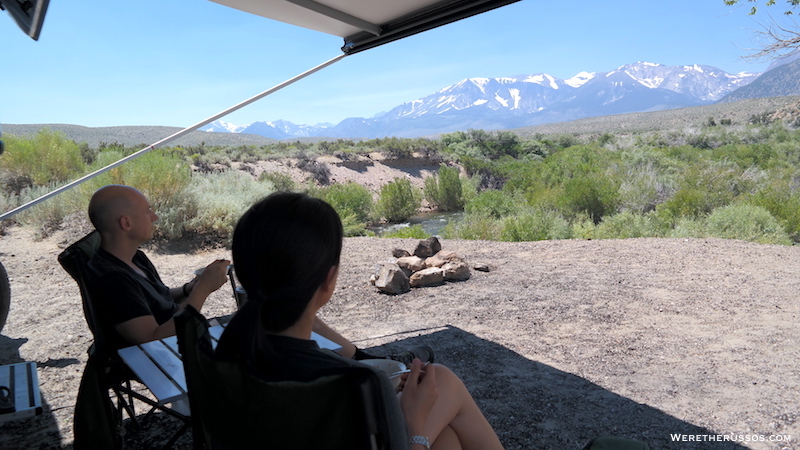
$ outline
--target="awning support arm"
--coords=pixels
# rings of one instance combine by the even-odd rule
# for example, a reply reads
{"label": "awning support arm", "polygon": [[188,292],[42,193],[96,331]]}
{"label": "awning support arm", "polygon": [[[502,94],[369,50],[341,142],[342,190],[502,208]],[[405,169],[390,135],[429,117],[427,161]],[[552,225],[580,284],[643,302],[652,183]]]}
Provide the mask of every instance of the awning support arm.
{"label": "awning support arm", "polygon": [[147,153],[206,125],[290,85],[344,58],[348,54],[341,54],[321,64],[275,86],[189,127],[175,133],[132,154],[67,184],[40,197],[0,215],[0,220],[10,217],[71,188]]}

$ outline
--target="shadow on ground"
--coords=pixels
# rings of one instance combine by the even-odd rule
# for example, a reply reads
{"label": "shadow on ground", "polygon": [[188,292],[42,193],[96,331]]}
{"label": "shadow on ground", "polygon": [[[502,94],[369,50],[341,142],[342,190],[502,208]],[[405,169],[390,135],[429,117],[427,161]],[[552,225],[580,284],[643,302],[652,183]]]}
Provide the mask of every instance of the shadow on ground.
{"label": "shadow on ground", "polygon": [[[42,392],[42,403],[43,411],[41,415],[33,417],[14,420],[0,424],[0,449],[27,449],[60,448],[61,438],[57,422],[47,401],[46,396]],[[25,339],[14,339],[0,334],[0,365],[4,365],[25,362],[20,356],[19,347],[28,341]],[[62,364],[70,364],[70,361],[59,361],[51,360],[46,362],[37,362],[37,371],[41,372],[43,367],[48,367],[51,363]]]}
{"label": "shadow on ground", "polygon": [[448,366],[462,378],[507,449],[579,449],[593,438],[600,436],[614,436],[640,440],[648,443],[653,450],[670,448],[691,449],[695,448],[742,449],[747,448],[732,442],[671,442],[670,434],[699,435],[712,435],[717,434],[705,428],[688,423],[647,405],[625,398],[582,378],[526,358],[500,345],[487,341],[454,326],[430,334],[401,340],[370,349],[370,353],[378,354],[397,353],[414,346],[430,345],[436,349],[437,362]]}
{"label": "shadow on ground", "polygon": [[[523,449],[540,449],[579,450],[587,442],[597,436],[618,436],[647,442],[653,450],[674,448],[687,449],[743,449],[747,448],[730,442],[691,443],[670,441],[670,434],[711,435],[716,433],[674,417],[657,409],[623,397],[582,378],[526,358],[504,347],[455,327],[448,327],[433,333],[401,340],[369,349],[369,353],[380,354],[396,353],[413,346],[430,345],[436,349],[437,361],[451,368],[462,378],[508,450]],[[0,426],[0,448],[58,448],[58,427],[43,397],[44,413],[36,418],[12,422]],[[180,422],[158,412],[144,423],[144,429],[132,432],[126,438],[126,448],[159,448],[180,428]],[[0,336],[0,364],[21,362],[17,349],[24,341]],[[192,449],[191,430],[180,437],[173,449]],[[41,447],[42,442],[51,442],[53,446]],[[64,362],[59,361],[52,364],[57,367]]]}

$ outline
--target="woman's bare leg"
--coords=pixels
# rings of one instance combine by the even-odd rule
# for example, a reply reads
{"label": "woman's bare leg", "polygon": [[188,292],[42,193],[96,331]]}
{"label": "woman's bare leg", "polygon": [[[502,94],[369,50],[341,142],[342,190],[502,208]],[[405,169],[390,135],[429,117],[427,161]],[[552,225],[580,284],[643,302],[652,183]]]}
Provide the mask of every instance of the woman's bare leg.
{"label": "woman's bare leg", "polygon": [[457,435],[451,427],[447,426],[438,434],[436,441],[432,443],[431,448],[434,450],[461,450],[462,448],[459,440]]}
{"label": "woman's bare leg", "polygon": [[503,448],[495,432],[482,413],[463,383],[450,369],[437,364],[435,369],[437,386],[439,397],[428,417],[426,424],[426,433],[435,444],[440,434],[445,441],[450,441],[450,428],[455,434],[461,446],[444,445],[440,448],[462,448],[466,450],[491,450]]}

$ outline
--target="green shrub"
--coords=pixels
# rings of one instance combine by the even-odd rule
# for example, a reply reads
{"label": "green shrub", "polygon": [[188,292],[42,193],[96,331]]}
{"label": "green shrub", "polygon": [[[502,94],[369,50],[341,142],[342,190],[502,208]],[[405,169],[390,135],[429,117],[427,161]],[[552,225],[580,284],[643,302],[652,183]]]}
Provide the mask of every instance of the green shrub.
{"label": "green shrub", "polygon": [[376,207],[378,215],[384,218],[390,222],[399,222],[407,219],[416,213],[420,204],[419,194],[415,190],[408,179],[398,177],[391,182],[381,187],[379,198]]}
{"label": "green shrub", "polygon": [[242,214],[254,203],[272,192],[271,186],[264,183],[259,183],[247,174],[237,171],[227,171],[223,172],[193,177],[192,182],[188,189],[189,198],[196,211],[192,216],[187,217],[186,228],[199,234],[208,236],[214,239],[225,239],[229,237],[236,223]]}
{"label": "green shrub", "polygon": [[[159,150],[154,150],[149,153],[127,162],[100,175],[85,183],[83,189],[88,196],[97,189],[107,184],[118,184],[131,186],[140,190],[148,199],[156,212],[172,209],[176,204],[180,204],[183,200],[179,195],[188,187],[191,177],[190,168],[178,156]],[[120,159],[124,156],[119,150],[101,151],[92,166],[91,170],[96,170]]]}
{"label": "green shrub", "polygon": [[293,179],[287,174],[280,172],[263,172],[259,177],[259,181],[263,182],[265,181],[271,183],[276,192],[290,192],[296,190],[296,185]]}
{"label": "green shrub", "polygon": [[571,237],[571,231],[568,223],[562,218],[545,211],[533,209],[518,215],[507,217],[502,221],[502,228],[500,232],[500,240],[505,241],[517,242],[522,241],[532,241],[552,239],[566,239]]}
{"label": "green shrub", "polygon": [[456,223],[452,222],[447,225],[442,231],[442,237],[450,239],[489,240],[499,240],[502,228],[502,221],[497,219],[482,215],[473,215],[467,214],[462,220]]}
{"label": "green shrub", "polygon": [[352,215],[357,222],[361,222],[363,229],[363,224],[369,220],[373,206],[373,200],[372,195],[366,187],[353,182],[336,184],[316,190],[312,195],[319,197],[334,207],[341,217]]}
{"label": "green shrub", "polygon": [[371,236],[375,234],[366,228],[364,221],[359,221],[355,215],[351,214],[343,215],[340,213],[339,215],[343,225],[344,236],[348,237],[357,236]]}
{"label": "green shrub", "polygon": [[309,173],[314,180],[320,185],[328,185],[330,182],[330,169],[327,164],[323,162],[319,162],[314,159],[308,158],[301,158],[297,164],[298,168]]}
{"label": "green shrub", "polygon": [[631,211],[623,211],[623,212],[610,216],[604,218],[596,227],[592,236],[597,239],[617,239],[647,237],[659,237],[662,233],[658,225],[655,215],[649,214],[645,215],[635,213]]}
{"label": "green shrub", "polygon": [[494,190],[487,190],[478,194],[465,205],[465,210],[468,214],[485,215],[495,218],[501,218],[515,214],[518,210],[517,202],[508,194],[502,191]]}
{"label": "green shrub", "polygon": [[[85,215],[88,207],[88,198],[76,189],[70,189],[27,209],[14,216],[20,224],[33,230],[35,237],[40,238],[46,237],[60,228],[64,219],[73,214],[81,214]],[[60,187],[59,183],[51,183],[44,186],[37,186],[23,190],[20,196],[21,204],[27,203]]]}
{"label": "green shrub", "polygon": [[642,214],[653,210],[662,202],[671,190],[669,178],[651,164],[631,166],[625,175],[619,188],[619,201],[621,209],[630,210]]}
{"label": "green shrub", "polygon": [[458,168],[441,165],[436,176],[429,177],[424,180],[424,198],[433,206],[441,211],[461,211],[464,207],[464,201],[461,182]]}
{"label": "green shrub", "polygon": [[594,223],[586,214],[577,216],[572,222],[571,231],[572,237],[576,239],[594,239],[597,226]]}
{"label": "green shrub", "polygon": [[593,220],[595,224],[599,223],[603,217],[616,211],[619,200],[618,188],[616,187],[615,182],[600,174],[595,174],[582,177],[572,178],[565,182],[563,186],[563,195],[557,203],[562,211],[574,217],[577,213],[585,213]]}
{"label": "green shrub", "polygon": [[21,138],[10,135],[3,136],[6,150],[0,159],[0,169],[5,191],[18,194],[25,188],[33,186],[41,186],[70,180],[83,172],[85,166],[82,157],[81,148],[62,133],[43,130],[34,136],[27,138]]}
{"label": "green shrub", "polygon": [[784,228],[794,242],[800,242],[800,189],[793,185],[793,181],[780,178],[768,181],[770,182],[760,190],[747,198],[748,203],[764,208],[784,224]]}
{"label": "green shrub", "polygon": [[685,187],[679,190],[667,201],[657,206],[656,212],[665,220],[675,222],[683,218],[695,219],[703,216],[710,211],[707,198],[704,192],[698,189]]}
{"label": "green shrub", "polygon": [[748,204],[735,204],[715,209],[707,219],[707,225],[706,229],[708,236],[729,239],[738,239],[761,243],[791,245],[791,240],[777,219],[764,208]]}
{"label": "green shrub", "polygon": [[708,237],[708,234],[706,230],[706,222],[705,218],[695,218],[685,217],[677,220],[673,228],[668,231],[667,237],[676,238],[701,238]]}
{"label": "green shrub", "polygon": [[421,225],[411,225],[413,226],[400,227],[392,231],[388,232],[382,234],[381,237],[386,238],[400,238],[421,239],[425,239],[431,236],[425,231]]}

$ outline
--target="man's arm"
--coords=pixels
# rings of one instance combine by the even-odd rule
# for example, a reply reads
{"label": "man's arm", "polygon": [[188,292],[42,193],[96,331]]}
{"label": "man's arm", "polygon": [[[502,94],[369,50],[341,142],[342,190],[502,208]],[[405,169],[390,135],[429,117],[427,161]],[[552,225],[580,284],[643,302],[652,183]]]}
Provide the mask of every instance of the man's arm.
{"label": "man's arm", "polygon": [[[159,326],[153,315],[147,315],[134,318],[116,325],[115,329],[125,340],[133,345],[171,336],[176,333],[174,319],[171,318]],[[179,303],[179,311],[183,309],[187,304],[191,304],[196,310],[200,311],[205,301],[210,294],[227,282],[227,267],[231,262],[227,260],[217,260],[209,265],[193,282],[194,284],[188,297]]]}
{"label": "man's arm", "polygon": [[174,335],[176,332],[174,323],[174,319],[170,319],[161,325],[158,325],[153,315],[141,316],[116,325],[116,330],[123,338],[126,341],[132,345],[139,344],[168,337]]}
{"label": "man's arm", "polygon": [[332,329],[319,318],[320,317],[316,315],[311,329],[318,334],[342,346],[342,349],[338,353],[343,357],[348,359],[353,358],[357,349],[355,345],[351,342]]}

